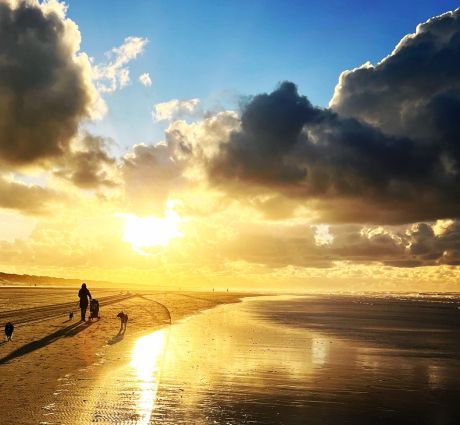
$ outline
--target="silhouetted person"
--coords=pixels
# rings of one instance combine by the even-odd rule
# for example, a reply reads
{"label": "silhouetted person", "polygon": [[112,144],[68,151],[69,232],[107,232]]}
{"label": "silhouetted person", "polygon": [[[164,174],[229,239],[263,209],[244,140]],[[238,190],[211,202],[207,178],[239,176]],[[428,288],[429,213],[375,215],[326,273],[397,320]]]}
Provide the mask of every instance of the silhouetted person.
{"label": "silhouetted person", "polygon": [[86,312],[88,305],[88,298],[92,300],[92,297],[89,290],[87,289],[86,284],[87,283],[83,283],[79,291],[78,295],[80,299],[79,306],[80,304],[81,314],[81,321],[85,321]]}

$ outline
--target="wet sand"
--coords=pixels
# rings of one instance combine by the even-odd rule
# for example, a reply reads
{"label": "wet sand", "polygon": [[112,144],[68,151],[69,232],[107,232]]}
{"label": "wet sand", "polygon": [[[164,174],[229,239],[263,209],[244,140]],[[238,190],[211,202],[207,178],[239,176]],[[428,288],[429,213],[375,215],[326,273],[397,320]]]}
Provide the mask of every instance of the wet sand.
{"label": "wet sand", "polygon": [[[116,362],[128,352],[139,337],[197,312],[220,304],[239,301],[241,294],[213,293],[157,292],[128,293],[110,289],[94,289],[93,294],[101,303],[101,320],[90,323],[78,322],[79,313],[74,290],[59,288],[0,288],[0,320],[2,324],[10,320],[16,325],[12,343],[0,341],[0,392],[1,424],[37,424],[46,422],[55,398],[61,392],[65,392],[65,382],[70,379],[76,380],[85,379],[85,373],[92,370],[91,378],[102,372],[106,360]],[[122,310],[129,313],[128,329],[124,334],[119,334],[120,323],[116,316]],[[75,406],[68,406],[70,417],[61,423],[73,423],[80,416]],[[75,314],[73,320],[68,320],[67,313],[71,309]]]}
{"label": "wet sand", "polygon": [[[171,425],[252,424],[454,425],[460,423],[460,356],[459,297],[364,297],[350,296],[294,297],[286,296],[245,298],[242,303],[221,305],[191,316],[187,314],[215,303],[232,301],[231,297],[225,300],[214,294],[157,294],[143,298],[125,300],[104,309],[115,313],[121,305],[133,312],[132,333],[117,337],[117,322],[100,321],[100,328],[111,322],[110,331],[92,333],[97,323],[69,338],[63,337],[52,343],[1,366],[18,367],[27,373],[14,381],[8,377],[8,386],[20,390],[20,395],[8,392],[3,407],[20,402],[13,410],[15,417],[1,423],[82,424],[167,424]],[[152,309],[152,299],[170,305],[174,318],[186,318],[171,325],[159,326],[159,320],[169,321],[164,309]],[[78,354],[65,352],[69,340],[80,341]],[[47,395],[39,394],[36,386],[29,388],[26,382],[43,383]],[[44,363],[42,368],[30,368],[40,352]],[[153,323],[146,320],[147,312],[152,312]]]}
{"label": "wet sand", "polygon": [[[48,410],[47,423],[85,424],[90,423],[114,424],[296,424],[365,424],[455,425],[460,417],[460,357],[451,348],[451,340],[460,337],[456,323],[458,311],[456,304],[445,300],[439,303],[385,299],[375,308],[375,299],[342,297],[304,298],[275,297],[258,299],[246,299],[240,304],[221,306],[194,316],[182,323],[158,330],[138,339],[130,352],[124,352],[119,359],[109,359],[98,375],[91,369],[79,381],[70,377],[63,382]],[[387,335],[399,330],[416,338],[402,343],[398,332],[396,340]],[[421,345],[418,332],[420,327],[427,343]],[[316,319],[307,320],[303,314],[313,314]]]}

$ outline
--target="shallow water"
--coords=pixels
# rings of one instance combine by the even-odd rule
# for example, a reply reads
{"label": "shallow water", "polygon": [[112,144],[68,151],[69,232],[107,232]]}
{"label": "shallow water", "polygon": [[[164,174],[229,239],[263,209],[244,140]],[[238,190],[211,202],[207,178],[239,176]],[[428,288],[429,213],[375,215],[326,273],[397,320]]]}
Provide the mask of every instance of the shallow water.
{"label": "shallow water", "polygon": [[[89,374],[77,382],[67,381],[68,394],[56,399],[51,423],[184,424],[406,424],[458,424],[460,417],[460,356],[457,350],[460,339],[458,323],[460,312],[454,302],[421,303],[410,300],[358,298],[354,297],[268,297],[244,300],[241,304],[221,306],[194,316],[188,320],[140,338],[127,358],[119,361],[120,367],[113,367],[102,377],[96,380]],[[69,417],[63,418],[59,403],[68,405]]]}

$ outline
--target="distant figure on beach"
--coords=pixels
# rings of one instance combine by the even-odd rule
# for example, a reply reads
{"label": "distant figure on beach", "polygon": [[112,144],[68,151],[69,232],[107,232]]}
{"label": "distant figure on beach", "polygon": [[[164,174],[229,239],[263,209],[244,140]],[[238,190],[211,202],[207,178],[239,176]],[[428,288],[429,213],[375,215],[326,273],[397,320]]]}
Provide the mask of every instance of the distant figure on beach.
{"label": "distant figure on beach", "polygon": [[6,323],[4,331],[5,331],[6,340],[9,341],[13,340],[12,339],[12,337],[14,330],[14,326],[11,322],[7,322],[9,323]]}
{"label": "distant figure on beach", "polygon": [[81,311],[81,321],[85,322],[86,318],[86,311],[88,307],[88,298],[92,299],[91,293],[90,292],[87,288],[85,283],[83,283],[78,293],[78,295],[80,299],[79,304]]}
{"label": "distant figure on beach", "polygon": [[69,320],[69,321],[73,319],[73,314],[74,316],[73,312],[69,312],[68,316]]}

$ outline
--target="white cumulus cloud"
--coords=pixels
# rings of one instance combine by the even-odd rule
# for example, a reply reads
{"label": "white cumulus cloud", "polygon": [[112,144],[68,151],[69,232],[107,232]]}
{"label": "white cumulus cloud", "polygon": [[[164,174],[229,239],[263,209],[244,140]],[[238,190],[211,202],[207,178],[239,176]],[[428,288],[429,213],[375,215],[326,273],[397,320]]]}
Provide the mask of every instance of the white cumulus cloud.
{"label": "white cumulus cloud", "polygon": [[144,73],[139,76],[139,81],[143,86],[148,87],[152,85],[152,81],[150,76],[149,73]]}
{"label": "white cumulus cloud", "polygon": [[148,42],[146,38],[130,36],[126,38],[121,46],[112,49],[106,53],[108,59],[107,62],[95,65],[93,71],[94,75],[93,77],[97,84],[98,90],[102,93],[111,93],[126,86],[130,81],[129,69],[127,65],[133,60],[143,53],[145,47]]}
{"label": "white cumulus cloud", "polygon": [[154,105],[152,115],[155,121],[172,120],[195,115],[199,110],[200,100],[196,98],[191,99],[183,100],[174,99],[165,102]]}

